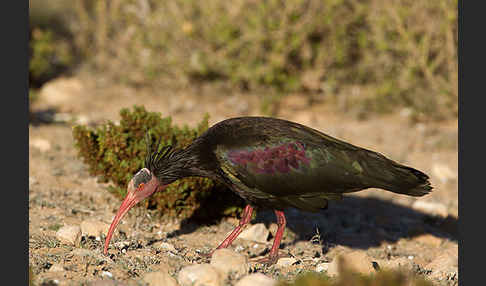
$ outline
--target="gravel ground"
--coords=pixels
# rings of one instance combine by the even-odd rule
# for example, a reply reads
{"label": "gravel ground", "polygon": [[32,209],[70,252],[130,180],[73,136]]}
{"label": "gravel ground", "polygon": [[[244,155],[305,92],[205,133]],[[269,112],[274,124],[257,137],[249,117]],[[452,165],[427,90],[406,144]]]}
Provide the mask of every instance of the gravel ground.
{"label": "gravel ground", "polygon": [[[432,281],[437,285],[456,285],[458,281],[458,243],[457,120],[447,122],[410,124],[406,112],[360,120],[350,115],[337,114],[324,102],[310,106],[298,96],[290,96],[283,101],[276,116],[302,123],[359,146],[378,151],[398,161],[419,169],[430,175],[434,190],[432,194],[421,198],[402,196],[380,190],[372,189],[349,195],[343,201],[330,203],[329,208],[319,213],[307,213],[292,209],[286,210],[288,225],[280,250],[289,256],[268,268],[251,261],[267,253],[276,230],[275,218],[271,211],[258,211],[251,231],[232,245],[229,252],[221,254],[220,261],[207,259],[199,255],[216,247],[237,223],[237,219],[226,218],[215,224],[204,225],[164,218],[154,211],[136,207],[126,215],[114,236],[107,256],[102,256],[102,247],[107,229],[119,206],[120,200],[111,195],[96,179],[88,175],[87,168],[76,155],[71,134],[72,121],[96,125],[107,120],[117,120],[120,108],[142,103],[149,110],[172,116],[176,124],[195,125],[208,111],[211,125],[228,117],[259,114],[260,95],[235,93],[222,96],[209,87],[194,87],[183,90],[166,90],[155,92],[142,89],[134,90],[119,86],[107,86],[103,80],[84,77],[61,78],[47,84],[41,92],[39,101],[32,106],[33,115],[29,131],[29,261],[36,285],[178,285],[206,279],[209,285],[251,285],[257,281],[263,285],[272,285],[278,280],[291,280],[304,271],[322,271],[332,276],[337,256],[361,257],[364,265],[355,267],[365,273],[374,271],[369,262],[393,269],[405,268]],[[237,260],[230,272],[220,267]],[[196,278],[186,273],[200,273]]]}

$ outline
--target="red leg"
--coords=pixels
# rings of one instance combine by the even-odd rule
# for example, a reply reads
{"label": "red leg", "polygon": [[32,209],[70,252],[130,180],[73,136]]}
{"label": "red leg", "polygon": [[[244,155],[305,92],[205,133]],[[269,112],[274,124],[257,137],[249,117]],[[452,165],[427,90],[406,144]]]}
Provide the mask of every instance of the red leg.
{"label": "red leg", "polygon": [[277,217],[277,223],[278,227],[274,240],[272,247],[267,257],[266,257],[262,259],[258,260],[258,262],[268,264],[266,265],[271,265],[277,262],[279,257],[278,251],[283,234],[286,224],[286,219],[283,211],[275,210],[275,214]]}
{"label": "red leg", "polygon": [[[253,207],[249,205],[248,204],[245,208],[241,218],[238,226],[233,230],[231,234],[227,236],[225,240],[215,249],[218,249],[225,248],[231,245],[232,243],[238,236],[243,230],[245,225],[249,223],[251,219],[253,211]],[[210,253],[206,256],[211,256],[214,251]]]}

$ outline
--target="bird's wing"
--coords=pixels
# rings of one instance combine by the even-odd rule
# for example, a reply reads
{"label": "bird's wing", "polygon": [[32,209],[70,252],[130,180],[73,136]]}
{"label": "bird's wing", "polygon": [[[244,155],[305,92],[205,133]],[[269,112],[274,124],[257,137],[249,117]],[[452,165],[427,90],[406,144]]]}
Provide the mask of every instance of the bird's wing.
{"label": "bird's wing", "polygon": [[[318,196],[331,198],[338,197],[343,193],[364,189],[368,186],[362,175],[364,168],[360,153],[365,150],[347,143],[343,142],[310,128],[294,128],[290,126],[288,130],[266,136],[264,140],[250,144],[225,144],[219,145],[215,153],[221,165],[229,172],[246,186],[270,195],[289,198],[296,197],[309,198]],[[245,138],[240,139],[247,142]]]}

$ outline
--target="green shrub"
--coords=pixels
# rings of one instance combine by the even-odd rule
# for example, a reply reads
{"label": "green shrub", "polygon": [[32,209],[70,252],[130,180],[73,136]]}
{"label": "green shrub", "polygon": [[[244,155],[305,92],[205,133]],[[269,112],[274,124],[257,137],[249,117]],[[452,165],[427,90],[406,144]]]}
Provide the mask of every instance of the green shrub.
{"label": "green shrub", "polygon": [[69,1],[57,0],[33,0],[29,2],[29,24],[30,28],[29,47],[29,53],[30,57],[29,66],[29,87],[34,88],[38,88],[47,81],[71,69],[79,60],[79,56],[77,53],[77,48],[72,41],[73,37],[70,29],[73,24],[74,15],[75,11]]}
{"label": "green shrub", "polygon": [[[120,111],[121,120],[118,125],[110,121],[105,124],[95,128],[79,125],[73,127],[73,135],[78,154],[88,166],[90,174],[97,176],[103,182],[112,182],[113,186],[109,190],[121,198],[125,196],[127,184],[134,174],[143,167],[146,154],[146,145],[145,136],[147,131],[152,141],[161,140],[161,147],[171,145],[181,148],[188,145],[208,128],[208,115],[203,119],[196,128],[172,126],[170,117],[161,117],[160,113],[152,112],[147,112],[143,106],[134,106],[133,111],[126,109]],[[240,211],[243,201],[229,190],[225,190],[223,186],[207,178],[190,177],[179,180],[173,183],[163,191],[155,193],[146,200],[145,206],[151,208],[157,208],[162,214],[174,217],[183,218],[193,217],[203,219],[211,219],[224,215],[234,215]]]}
{"label": "green shrub", "polygon": [[74,63],[74,56],[72,52],[71,47],[68,41],[54,34],[53,30],[34,28],[31,32],[30,48],[29,77],[30,85],[34,87],[39,87],[43,83],[65,71]]}

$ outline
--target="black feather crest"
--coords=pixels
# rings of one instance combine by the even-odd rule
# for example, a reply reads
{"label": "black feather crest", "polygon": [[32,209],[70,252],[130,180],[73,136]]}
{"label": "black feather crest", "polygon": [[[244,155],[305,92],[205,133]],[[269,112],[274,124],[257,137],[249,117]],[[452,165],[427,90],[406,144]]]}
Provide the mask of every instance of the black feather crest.
{"label": "black feather crest", "polygon": [[156,177],[160,178],[165,177],[170,180],[172,179],[171,172],[174,168],[169,168],[172,167],[170,162],[178,161],[178,155],[182,155],[182,150],[176,149],[171,145],[165,146],[160,149],[160,137],[157,142],[154,149],[152,148],[151,139],[147,132],[146,136],[147,150],[147,154],[145,160],[145,167],[151,171]]}

